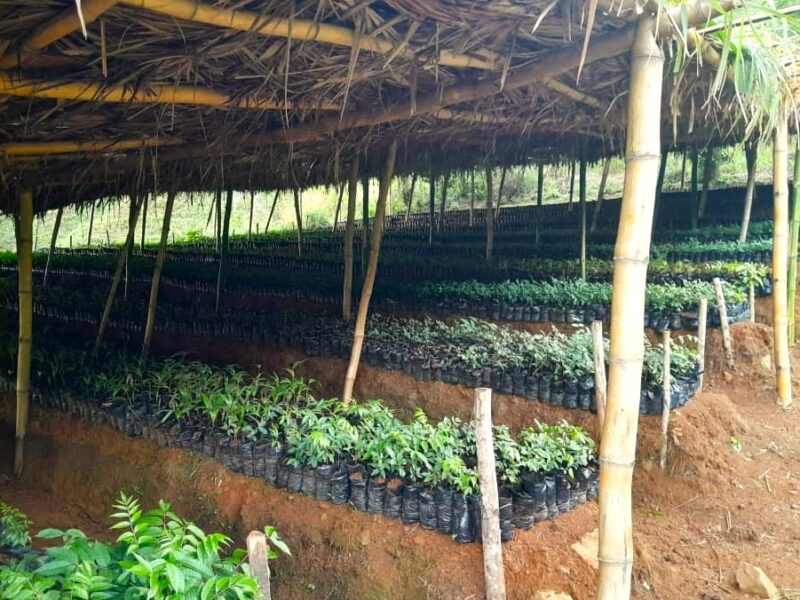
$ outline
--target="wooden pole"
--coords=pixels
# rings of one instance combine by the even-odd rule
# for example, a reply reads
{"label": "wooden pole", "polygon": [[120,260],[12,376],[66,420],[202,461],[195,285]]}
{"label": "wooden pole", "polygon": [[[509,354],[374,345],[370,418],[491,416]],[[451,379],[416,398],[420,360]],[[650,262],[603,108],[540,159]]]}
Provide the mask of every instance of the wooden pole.
{"label": "wooden pole", "polygon": [[721,282],[720,278],[714,277],[713,282],[718,310],[720,318],[725,356],[728,368],[733,369],[735,368],[732,343],[732,338],[727,314],[727,310]]}
{"label": "wooden pole", "polygon": [[544,164],[540,162],[538,166],[537,181],[537,206],[541,206],[543,202],[543,194],[544,172]]}
{"label": "wooden pole", "polygon": [[664,151],[661,156],[661,160],[656,188],[656,193],[653,228],[655,229],[659,220],[661,211],[663,210],[661,201],[669,153],[668,151]]}
{"label": "wooden pole", "polygon": [[618,236],[615,248],[612,292],[608,400],[600,451],[599,522],[599,566],[597,600],[625,600],[630,599],[633,555],[631,488],[636,446],[644,346],[644,332],[638,316],[644,314],[647,271],[660,149],[661,95],[663,76],[663,56],[654,36],[654,19],[648,15],[639,19],[631,57],[630,93],[628,99],[626,166]]}
{"label": "wooden pole", "polygon": [[338,187],[338,198],[335,211],[332,228],[332,231],[336,232],[335,231],[339,220],[344,193],[345,187],[345,183],[343,180]]}
{"label": "wooden pole", "polygon": [[597,417],[597,422],[598,440],[601,439],[604,425],[607,399],[607,387],[605,361],[605,348],[603,334],[603,322],[599,320],[594,320],[591,325],[591,331],[593,347],[595,393]]}
{"label": "wooden pole", "polygon": [[789,244],[788,288],[788,335],[789,345],[793,347],[796,342],[796,334],[795,305],[797,281],[798,255],[798,235],[800,235],[800,136],[797,136],[794,162],[793,182],[791,203],[792,207],[791,224]]}
{"label": "wooden pole", "polygon": [[274,196],[273,201],[268,218],[264,231],[265,235],[268,233],[271,222],[277,203],[280,191],[276,190]]}
{"label": "wooden pole", "polygon": [[708,302],[706,298],[701,298],[699,303],[698,314],[698,337],[697,348],[700,371],[698,379],[698,391],[702,391],[703,385],[705,366],[705,354],[707,326]]}
{"label": "wooden pole", "polygon": [[680,178],[680,189],[684,191],[685,185],[686,166],[687,160],[687,152],[685,149],[682,153],[681,173]]}
{"label": "wooden pole", "polygon": [[21,193],[19,207],[19,217],[17,221],[16,238],[18,266],[18,291],[19,321],[16,388],[16,413],[14,474],[18,476],[22,475],[24,464],[24,443],[29,415],[31,358],[32,352],[32,328],[33,312],[32,279],[33,198],[31,190],[26,190]]}
{"label": "wooden pole", "polygon": [[96,204],[97,203],[93,202],[91,207],[89,224],[87,240],[87,246],[91,246],[93,227],[95,211]]}
{"label": "wooden pole", "polygon": [[358,182],[359,161],[356,157],[352,162],[348,182],[348,199],[344,246],[344,268],[343,291],[343,317],[345,321],[350,321],[352,314],[351,306],[352,298],[353,260],[354,222],[357,202]]}
{"label": "wooden pole", "polygon": [[581,159],[579,166],[579,192],[580,214],[580,255],[581,277],[585,282],[587,273],[586,238],[587,215],[586,196],[586,170],[587,166],[585,160]]}
{"label": "wooden pole", "polygon": [[751,282],[748,287],[748,301],[750,316],[750,322],[755,324],[756,320],[756,313],[755,290],[755,285]]}
{"label": "wooden pole", "polygon": [[143,195],[141,212],[142,220],[141,235],[140,250],[143,252],[145,248],[146,240],[147,211],[148,207],[148,198],[149,194],[145,192]]}
{"label": "wooden pole", "polygon": [[269,554],[266,535],[260,531],[251,531],[248,535],[246,540],[247,548],[247,557],[250,568],[251,575],[256,579],[262,600],[271,600]]}
{"label": "wooden pole", "polygon": [[293,189],[294,206],[297,230],[297,241],[298,257],[302,257],[303,237],[302,208],[301,210],[301,192],[296,185]]}
{"label": "wooden pole", "polygon": [[362,224],[361,247],[361,259],[360,266],[362,279],[363,279],[367,260],[367,235],[369,228],[369,178],[366,174],[362,176]]}
{"label": "wooden pole", "polygon": [[603,203],[604,202],[605,190],[610,167],[611,157],[606,157],[603,164],[603,168],[599,185],[597,200],[593,212],[592,220],[590,228],[590,232],[594,232],[597,227]]}
{"label": "wooden pole", "polygon": [[486,600],[506,600],[506,591],[503,564],[499,510],[499,498],[497,482],[495,454],[492,430],[491,406],[492,392],[491,388],[477,388],[474,393],[474,407],[473,411],[477,454],[477,464],[480,490],[482,547],[483,556]]}
{"label": "wooden pole", "polygon": [[711,147],[708,147],[704,153],[702,188],[698,208],[698,219],[704,219],[705,215],[711,176],[713,168],[713,151]]}
{"label": "wooden pole", "polygon": [[229,183],[226,193],[226,199],[223,223],[221,246],[215,300],[215,313],[219,310],[223,273],[223,266],[229,252],[230,221],[232,211],[233,191],[232,187]]}
{"label": "wooden pole", "polygon": [[255,192],[251,188],[250,193],[250,204],[249,213],[248,230],[247,239],[251,241],[252,235],[252,231],[254,208],[254,204]]}
{"label": "wooden pole", "polygon": [[668,433],[671,403],[671,373],[670,369],[671,357],[671,333],[668,329],[662,332],[663,340],[663,364],[662,387],[663,402],[661,426],[662,442],[659,465],[662,470],[665,470],[667,465],[668,441]]}
{"label": "wooden pole", "polygon": [[787,259],[789,226],[788,191],[788,124],[785,112],[780,118],[774,134],[773,147],[774,224],[772,269],[773,289],[773,317],[774,355],[776,367],[776,378],[777,404],[783,408],[789,408],[792,404],[791,376],[789,350],[787,306],[788,302],[787,285],[788,263]]}
{"label": "wooden pole", "polygon": [[429,178],[429,245],[432,245],[434,228],[435,195],[436,194],[435,187],[435,177],[432,168]]}
{"label": "wooden pole", "polygon": [[570,161],[569,175],[570,181],[569,192],[568,211],[571,212],[572,211],[574,195],[575,179],[575,172],[576,174],[575,165],[575,161]]}
{"label": "wooden pole", "polygon": [[217,188],[215,194],[214,214],[215,216],[214,228],[215,236],[215,251],[219,253],[221,244],[221,229],[222,213],[221,209],[222,203],[222,192],[221,188]]}
{"label": "wooden pole", "polygon": [[447,195],[450,174],[447,172],[443,177],[441,194],[441,198],[439,214],[439,218],[437,222],[437,231],[441,231],[443,227],[444,223],[446,207]]}
{"label": "wooden pole", "polygon": [[500,212],[502,199],[502,194],[504,189],[506,178],[507,170],[507,166],[504,166],[501,171],[501,175],[499,184],[498,189],[497,201],[494,213],[495,221]]}
{"label": "wooden pole", "polygon": [[405,222],[407,223],[409,219],[412,208],[413,201],[415,188],[418,176],[416,172],[412,176],[410,190],[408,199],[407,204],[405,216]]}
{"label": "wooden pole", "polygon": [[144,334],[142,350],[142,355],[145,359],[149,354],[155,322],[161,273],[162,273],[166,255],[166,249],[168,240],[171,217],[176,194],[174,187],[168,191],[167,197],[160,241],[152,281],[149,301],[147,319]]}
{"label": "wooden pole", "polygon": [[494,231],[493,193],[492,168],[486,168],[486,217],[485,221],[486,231],[486,236],[485,259],[487,264],[492,263],[493,253]]}
{"label": "wooden pole", "polygon": [[138,195],[131,194],[130,201],[134,207],[134,217],[129,223],[126,239],[122,247],[119,252],[116,268],[104,309],[97,332],[93,349],[93,355],[98,352],[103,340],[110,318],[110,317],[125,267],[130,249],[133,245],[135,236],[135,224],[144,199],[144,194]]}
{"label": "wooden pole", "polygon": [[380,184],[375,216],[373,223],[371,245],[368,267],[366,271],[354,327],[354,338],[349,362],[346,374],[342,399],[345,405],[351,402],[363,344],[369,304],[375,280],[381,243],[386,202],[393,175],[397,145],[396,140],[391,143],[388,149],[383,173]]}
{"label": "wooden pole", "polygon": [[42,288],[46,287],[52,256],[54,253],[62,218],[63,212],[63,207],[59,207],[57,210],[56,217],[50,243],[48,254],[43,277]]}
{"label": "wooden pole", "polygon": [[690,214],[690,224],[692,230],[696,230],[698,226],[698,213],[699,209],[698,186],[698,151],[696,146],[692,148],[691,162],[691,190],[690,195],[691,199]]}
{"label": "wooden pole", "polygon": [[753,202],[755,195],[756,173],[758,146],[758,140],[753,140],[745,144],[745,154],[747,169],[747,179],[742,220],[739,238],[738,239],[739,243],[744,243],[747,238]]}

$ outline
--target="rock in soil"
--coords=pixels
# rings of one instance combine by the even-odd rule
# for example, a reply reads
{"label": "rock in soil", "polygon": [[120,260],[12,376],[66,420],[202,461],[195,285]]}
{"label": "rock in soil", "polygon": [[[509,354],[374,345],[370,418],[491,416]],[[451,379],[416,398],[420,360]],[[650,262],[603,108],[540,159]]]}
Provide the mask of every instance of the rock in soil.
{"label": "rock in soil", "polygon": [[767,576],[761,568],[746,562],[742,562],[737,570],[736,575],[737,584],[742,591],[746,593],[756,595],[760,598],[775,599],[779,598],[779,592],[776,586]]}

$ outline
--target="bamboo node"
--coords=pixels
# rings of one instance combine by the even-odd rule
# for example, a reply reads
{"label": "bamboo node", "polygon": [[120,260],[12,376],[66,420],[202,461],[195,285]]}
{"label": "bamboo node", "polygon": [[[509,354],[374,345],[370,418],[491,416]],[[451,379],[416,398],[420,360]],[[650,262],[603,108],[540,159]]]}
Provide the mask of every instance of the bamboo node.
{"label": "bamboo node", "polygon": [[618,559],[606,558],[599,556],[597,561],[605,564],[620,565],[629,565],[633,564],[633,557],[622,559]]}
{"label": "bamboo node", "polygon": [[613,258],[614,262],[625,262],[637,264],[641,264],[648,265],[650,260],[649,256],[642,258],[629,257],[619,256],[614,256]]}
{"label": "bamboo node", "polygon": [[598,458],[598,462],[602,465],[604,464],[612,466],[627,468],[633,468],[635,465],[635,459],[631,461],[619,461],[612,459],[606,458],[602,456]]}
{"label": "bamboo node", "polygon": [[641,357],[626,358],[612,357],[609,358],[609,364],[615,364],[619,365],[643,363],[644,359],[643,356]]}
{"label": "bamboo node", "polygon": [[640,153],[633,152],[625,154],[626,161],[631,160],[656,160],[660,161],[661,157],[661,153]]}

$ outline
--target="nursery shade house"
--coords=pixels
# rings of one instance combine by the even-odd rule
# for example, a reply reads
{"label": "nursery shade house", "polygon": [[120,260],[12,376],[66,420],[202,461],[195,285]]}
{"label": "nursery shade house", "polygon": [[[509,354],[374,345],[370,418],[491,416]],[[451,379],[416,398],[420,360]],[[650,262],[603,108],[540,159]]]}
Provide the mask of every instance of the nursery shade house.
{"label": "nursery shade house", "polygon": [[[633,553],[630,497],[643,353],[642,324],[624,316],[642,314],[660,158],[668,149],[738,143],[748,138],[774,138],[775,210],[773,273],[786,273],[788,225],[788,131],[795,126],[794,23],[789,13],[761,3],[693,0],[681,2],[490,0],[381,0],[361,2],[346,0],[19,0],[0,3],[0,210],[15,215],[18,247],[20,328],[17,379],[17,470],[24,466],[32,328],[31,245],[33,216],[46,210],[132,198],[134,224],[146,194],[167,194],[167,215],[174,203],[188,202],[191,193],[227,190],[300,190],[319,185],[346,185],[348,229],[343,256],[352,263],[356,181],[367,176],[381,179],[368,268],[357,309],[352,357],[342,399],[352,397],[375,270],[380,259],[381,229],[392,176],[435,173],[624,156],[626,172],[614,258],[608,400],[600,454],[599,599],[629,596]],[[791,404],[786,304],[774,303],[776,397],[783,407]],[[152,333],[170,216],[166,216],[143,339],[146,355]],[[491,262],[494,219],[486,218],[486,260]],[[774,277],[775,297],[786,298],[786,278]]]}

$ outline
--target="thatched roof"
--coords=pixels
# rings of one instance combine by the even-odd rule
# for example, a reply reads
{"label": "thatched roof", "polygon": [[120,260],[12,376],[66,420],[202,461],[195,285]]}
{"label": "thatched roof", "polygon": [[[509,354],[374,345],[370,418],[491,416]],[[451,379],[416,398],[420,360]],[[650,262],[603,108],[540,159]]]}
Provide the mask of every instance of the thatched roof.
{"label": "thatched roof", "polygon": [[[72,0],[3,0],[0,4],[0,169],[4,190],[0,210],[14,207],[14,190],[26,185],[36,187],[37,208],[129,193],[137,183],[145,188],[199,190],[231,185],[237,188],[277,188],[334,182],[352,157],[367,155],[366,172],[377,173],[381,149],[392,139],[400,140],[397,172],[463,169],[485,164],[522,164],[581,156],[591,159],[622,149],[630,49],[636,13],[630,1],[532,0],[325,0],[81,0],[86,38]],[[716,70],[691,67],[674,77],[667,66],[663,118],[665,135],[677,141],[734,139],[742,133],[733,91],[709,96]],[[665,40],[677,34],[682,15],[674,7],[660,17],[659,30]],[[691,24],[714,15],[711,5],[695,0],[686,14]],[[582,61],[587,26],[591,24],[590,43]]]}

